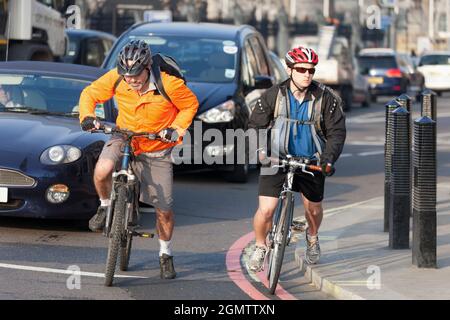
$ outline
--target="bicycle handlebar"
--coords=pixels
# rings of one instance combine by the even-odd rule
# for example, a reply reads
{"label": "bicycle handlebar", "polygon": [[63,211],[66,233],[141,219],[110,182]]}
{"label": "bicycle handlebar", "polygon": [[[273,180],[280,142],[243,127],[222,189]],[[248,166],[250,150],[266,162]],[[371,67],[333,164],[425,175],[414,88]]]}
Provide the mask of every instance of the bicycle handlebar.
{"label": "bicycle handlebar", "polygon": [[103,123],[99,123],[100,125],[99,129],[92,130],[91,133],[100,133],[110,134],[117,133],[125,135],[130,139],[134,138],[135,137],[140,137],[144,136],[150,139],[151,140],[156,140],[160,138],[158,134],[159,133],[141,132],[134,132],[129,130],[117,128],[118,127],[108,125]]}
{"label": "bicycle handlebar", "polygon": [[[272,163],[281,163],[278,165],[272,165],[272,168],[283,168],[287,167],[300,168],[302,169],[302,172],[314,175],[312,171],[321,172],[323,171],[321,167],[322,166],[314,165],[310,164],[296,160],[291,156],[289,155],[288,154],[287,159],[281,159],[270,157],[265,156],[265,151],[262,149],[258,149],[257,152],[259,151],[263,151],[264,157],[264,159],[268,159]],[[327,166],[327,168],[326,172],[328,173],[332,171],[332,167],[331,166]]]}

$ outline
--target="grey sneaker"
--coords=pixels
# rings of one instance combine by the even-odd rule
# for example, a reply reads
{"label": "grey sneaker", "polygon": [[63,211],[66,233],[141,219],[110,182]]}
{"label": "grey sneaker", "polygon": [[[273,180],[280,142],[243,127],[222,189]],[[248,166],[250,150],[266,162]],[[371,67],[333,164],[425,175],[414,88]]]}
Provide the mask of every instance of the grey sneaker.
{"label": "grey sneaker", "polygon": [[247,268],[252,272],[259,272],[264,270],[264,262],[267,252],[267,247],[255,246],[255,249],[250,259],[247,264]]}
{"label": "grey sneaker", "polygon": [[308,239],[308,230],[306,230],[305,240],[306,244],[306,249],[304,258],[306,263],[309,264],[315,264],[319,261],[321,254],[318,235],[317,240],[313,242],[309,242]]}
{"label": "grey sneaker", "polygon": [[173,260],[173,256],[170,256],[166,254],[162,254],[160,258],[160,273],[161,279],[173,279],[176,277],[176,273],[174,269]]}
{"label": "grey sneaker", "polygon": [[97,209],[97,213],[89,220],[89,229],[94,232],[101,232],[102,230],[105,226],[106,220],[106,215],[107,207],[101,206]]}

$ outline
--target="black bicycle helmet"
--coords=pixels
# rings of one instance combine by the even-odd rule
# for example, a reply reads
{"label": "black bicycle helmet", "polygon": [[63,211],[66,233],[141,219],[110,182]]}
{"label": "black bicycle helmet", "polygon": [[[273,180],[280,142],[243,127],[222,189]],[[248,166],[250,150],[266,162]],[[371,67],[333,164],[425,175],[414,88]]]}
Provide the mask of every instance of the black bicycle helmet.
{"label": "black bicycle helmet", "polygon": [[[118,56],[117,66],[119,74],[123,76],[134,76],[138,75],[146,68],[150,65],[152,61],[150,48],[146,42],[142,40],[132,40],[121,50]],[[128,61],[131,61],[131,64],[127,64]]]}

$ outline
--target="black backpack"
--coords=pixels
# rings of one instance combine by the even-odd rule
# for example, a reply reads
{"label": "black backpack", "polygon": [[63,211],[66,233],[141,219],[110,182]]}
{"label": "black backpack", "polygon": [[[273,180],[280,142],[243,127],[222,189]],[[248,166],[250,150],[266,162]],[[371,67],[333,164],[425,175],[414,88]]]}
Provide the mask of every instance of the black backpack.
{"label": "black backpack", "polygon": [[[172,103],[171,99],[164,89],[163,84],[161,78],[160,72],[163,71],[171,75],[183,80],[184,84],[186,84],[186,80],[181,71],[181,69],[175,59],[169,56],[158,53],[152,56],[152,60],[153,62],[151,66],[151,70],[155,79],[158,92],[168,101]],[[123,79],[123,76],[120,76],[116,82],[114,86],[114,91]]]}

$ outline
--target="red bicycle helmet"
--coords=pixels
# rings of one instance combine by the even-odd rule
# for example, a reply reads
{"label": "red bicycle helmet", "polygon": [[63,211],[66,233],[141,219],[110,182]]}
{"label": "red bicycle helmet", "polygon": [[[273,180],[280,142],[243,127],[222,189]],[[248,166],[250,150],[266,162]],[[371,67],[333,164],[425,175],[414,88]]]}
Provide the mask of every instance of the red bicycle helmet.
{"label": "red bicycle helmet", "polygon": [[285,61],[288,67],[290,67],[298,63],[310,63],[314,65],[317,65],[319,60],[318,56],[314,50],[312,49],[300,46],[297,48],[295,48],[287,52],[286,56],[285,57]]}

